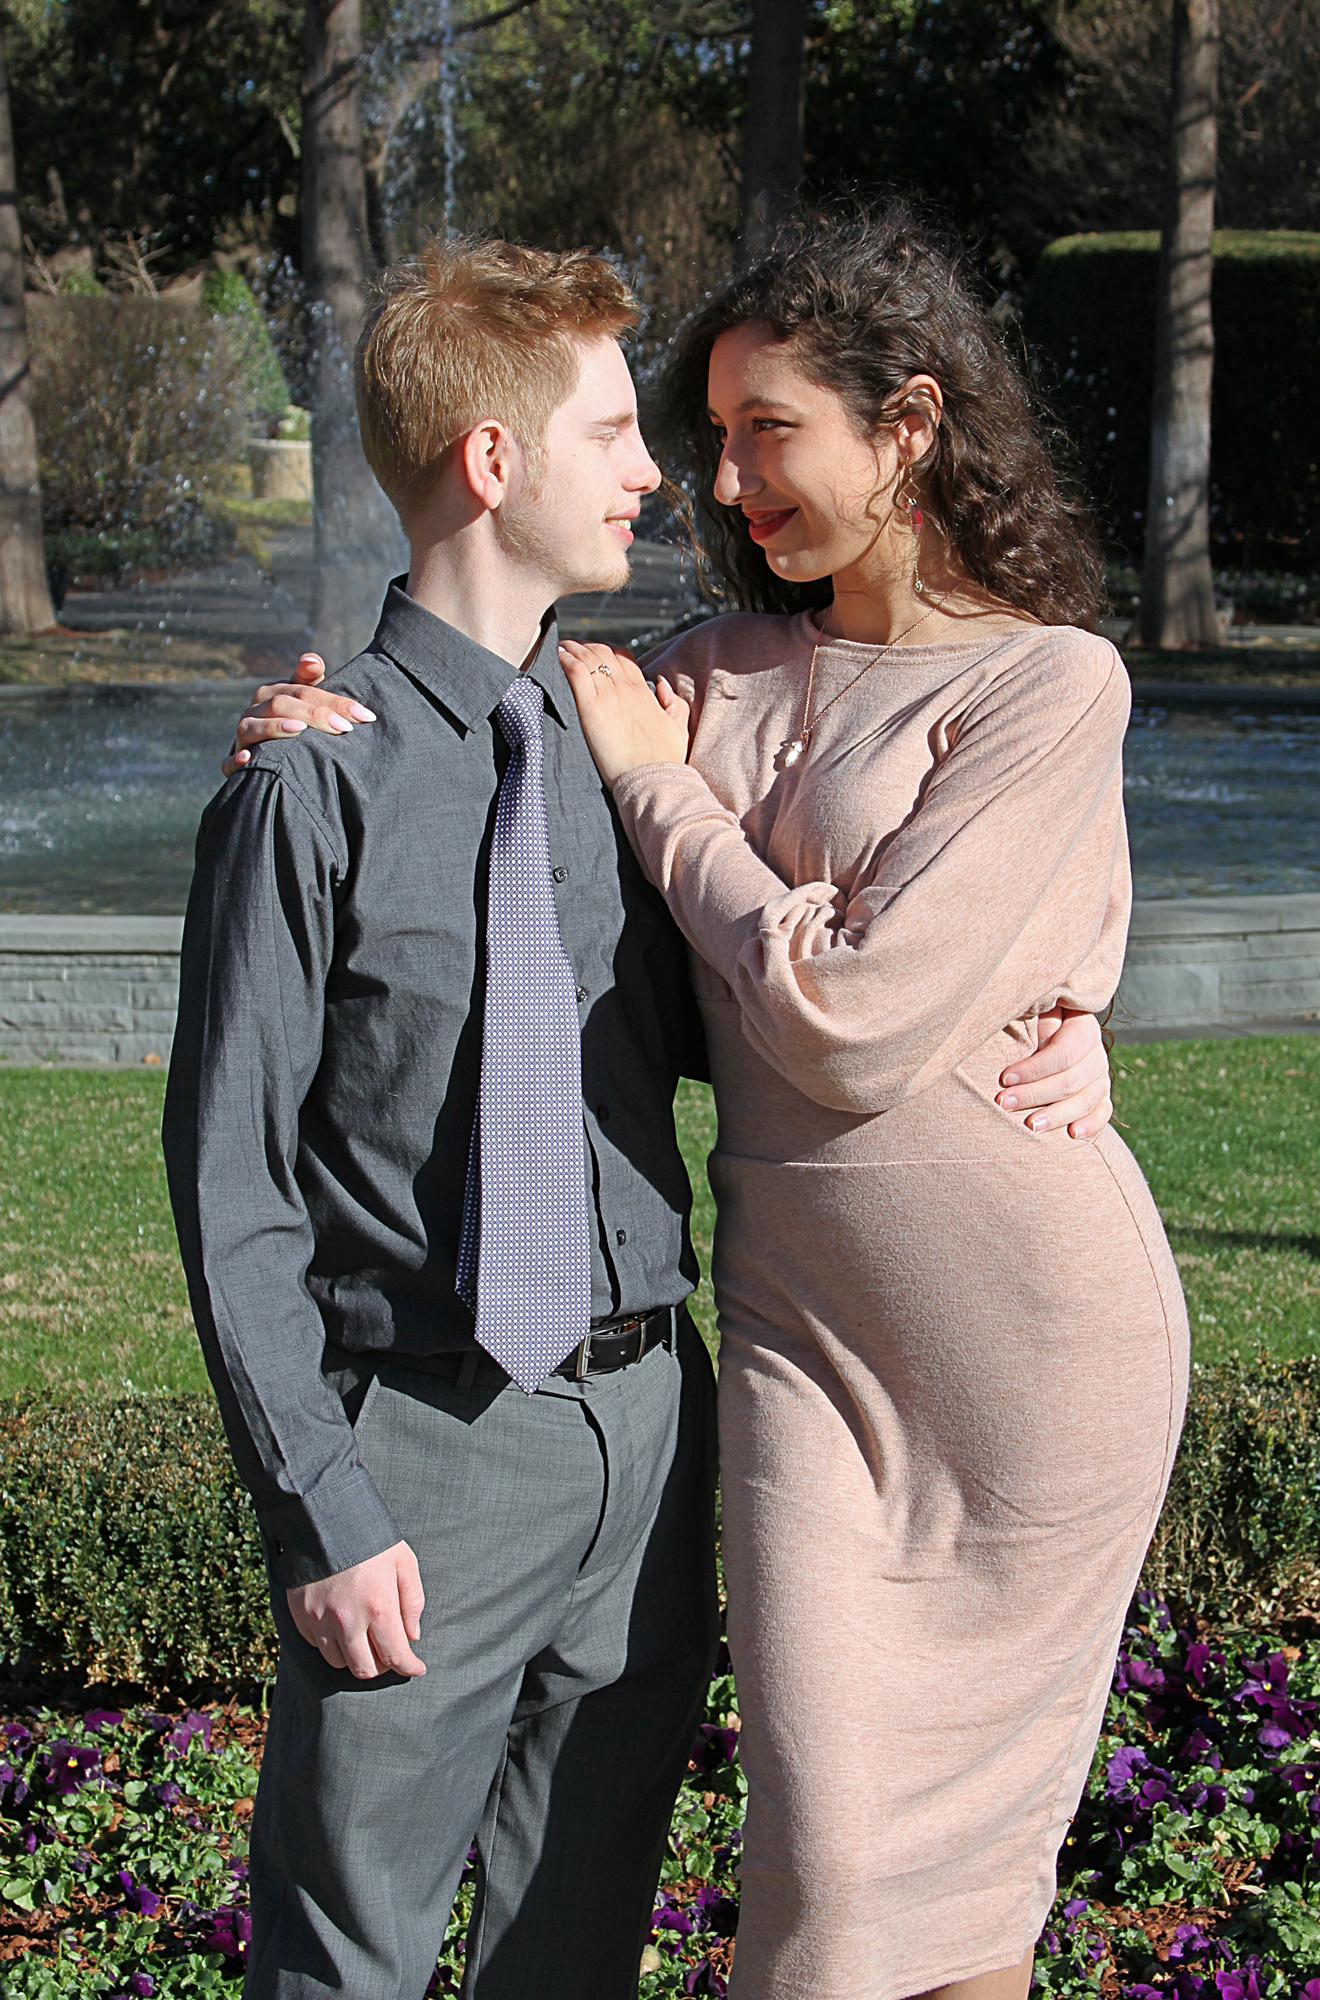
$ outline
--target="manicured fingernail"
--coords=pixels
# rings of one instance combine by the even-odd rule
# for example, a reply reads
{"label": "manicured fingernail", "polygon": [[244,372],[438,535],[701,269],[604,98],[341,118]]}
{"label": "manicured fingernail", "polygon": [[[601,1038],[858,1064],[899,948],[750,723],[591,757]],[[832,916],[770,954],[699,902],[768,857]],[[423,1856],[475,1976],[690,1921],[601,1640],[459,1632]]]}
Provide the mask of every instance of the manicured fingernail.
{"label": "manicured fingernail", "polygon": [[368,708],[356,701],[351,704],[352,714],[359,720],[365,722],[374,722],[377,718],[376,714]]}
{"label": "manicured fingernail", "polygon": [[353,723],[341,714],[333,713],[329,719],[329,727],[338,733],[351,733],[354,727]]}
{"label": "manicured fingernail", "polygon": [[282,733],[293,734],[300,733],[306,729],[308,725],[305,721],[293,720],[284,720],[281,724]]}
{"label": "manicured fingernail", "polygon": [[1011,1071],[1004,1074],[1001,1080],[1004,1085],[1017,1085],[1021,1080],[1020,1074],[1014,1071]]}
{"label": "manicured fingernail", "polygon": [[571,653],[569,647],[562,643],[558,648],[560,658],[571,657]]}
{"label": "manicured fingernail", "polygon": [[1050,1118],[1043,1114],[1035,1114],[1026,1120],[1028,1128],[1034,1131],[1048,1129],[1050,1125]]}
{"label": "manicured fingernail", "polygon": [[243,765],[250,760],[250,751],[246,749],[242,749],[235,753],[235,761]]}
{"label": "manicured fingernail", "polygon": [[1001,1095],[999,1102],[1003,1108],[1013,1109],[1017,1107],[1018,1100],[1015,1095],[1009,1093]]}

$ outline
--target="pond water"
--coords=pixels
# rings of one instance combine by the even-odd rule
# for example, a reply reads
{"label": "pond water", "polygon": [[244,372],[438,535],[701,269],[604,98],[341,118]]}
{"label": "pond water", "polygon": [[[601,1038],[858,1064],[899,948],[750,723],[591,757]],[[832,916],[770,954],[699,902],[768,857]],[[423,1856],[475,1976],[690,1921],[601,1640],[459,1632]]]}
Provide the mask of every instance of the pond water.
{"label": "pond water", "polygon": [[[175,914],[185,906],[198,813],[219,783],[218,762],[247,684],[201,688],[7,690],[0,694],[0,912]],[[1137,707],[1128,740],[1126,791],[1137,895],[1147,897],[1320,891],[1316,800],[1320,798],[1320,714],[1257,714]]]}

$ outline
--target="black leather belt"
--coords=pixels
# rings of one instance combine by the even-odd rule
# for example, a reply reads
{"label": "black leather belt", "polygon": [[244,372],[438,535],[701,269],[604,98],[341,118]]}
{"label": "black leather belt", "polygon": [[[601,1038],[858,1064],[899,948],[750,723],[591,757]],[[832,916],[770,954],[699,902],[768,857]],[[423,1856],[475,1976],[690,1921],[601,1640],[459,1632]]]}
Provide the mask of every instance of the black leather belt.
{"label": "black leather belt", "polygon": [[588,1375],[609,1372],[636,1362],[658,1344],[673,1345],[678,1308],[664,1307],[645,1314],[594,1325],[587,1336],[555,1370],[554,1374],[580,1380]]}
{"label": "black leather belt", "polygon": [[[680,1307],[663,1307],[644,1314],[594,1324],[586,1337],[553,1372],[555,1376],[581,1380],[587,1376],[611,1372],[637,1362],[659,1344],[674,1348]],[[464,1391],[479,1383],[500,1388],[509,1384],[507,1372],[484,1350],[474,1347],[460,1352],[402,1358],[402,1364],[456,1382]]]}

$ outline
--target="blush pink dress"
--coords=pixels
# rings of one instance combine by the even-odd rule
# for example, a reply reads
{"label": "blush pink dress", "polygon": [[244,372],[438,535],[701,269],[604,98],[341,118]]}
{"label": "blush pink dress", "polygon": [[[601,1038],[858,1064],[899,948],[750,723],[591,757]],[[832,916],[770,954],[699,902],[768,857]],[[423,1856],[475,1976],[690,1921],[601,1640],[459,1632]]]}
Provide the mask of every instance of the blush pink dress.
{"label": "blush pink dress", "polygon": [[[643,767],[615,789],[624,826],[691,943],[718,1105],[714,1279],[721,1323],[721,1439],[730,1625],[750,1792],[733,1992],[739,2000],[892,2000],[1016,1962],[1038,1937],[1054,1895],[1056,1858],[1089,1771],[1123,1621],[1168,1481],[1186,1399],[1189,1336],[1177,1274],[1145,1180],[1112,1127],[1093,1143],[1031,1130],[993,1102],[1000,1070],[1037,1045],[1036,1016],[1056,1002],[1102,1010],[1119,980],[1131,896],[1120,776],[1129,682],[1112,646],[1077,629],[1031,627],[896,650],[827,711],[803,760],[785,769],[779,746],[798,732],[815,630],[807,618],[734,615],[682,636],[653,661],[694,703],[691,763]],[[843,688],[875,649],[841,641],[819,649],[817,709]]]}

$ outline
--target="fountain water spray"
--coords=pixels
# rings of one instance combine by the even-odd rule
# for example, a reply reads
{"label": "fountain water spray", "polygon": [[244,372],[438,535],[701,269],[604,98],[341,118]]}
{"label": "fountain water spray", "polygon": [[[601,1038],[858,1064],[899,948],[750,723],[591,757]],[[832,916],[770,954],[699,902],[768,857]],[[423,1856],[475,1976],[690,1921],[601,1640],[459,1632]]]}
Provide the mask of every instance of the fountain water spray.
{"label": "fountain water spray", "polygon": [[444,153],[444,229],[448,237],[456,236],[456,172],[459,154],[457,134],[458,75],[453,0],[440,0],[441,44],[441,60],[439,86],[441,130]]}

